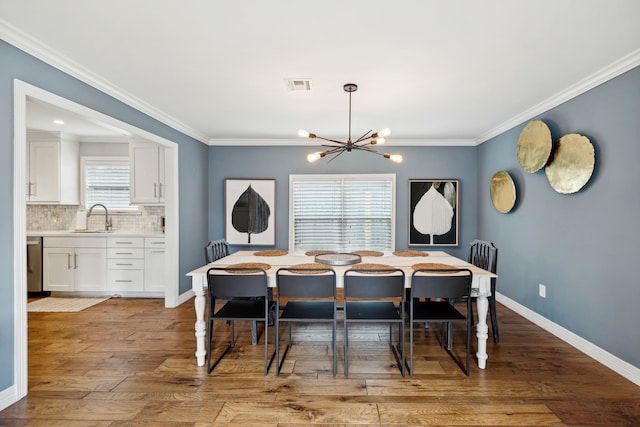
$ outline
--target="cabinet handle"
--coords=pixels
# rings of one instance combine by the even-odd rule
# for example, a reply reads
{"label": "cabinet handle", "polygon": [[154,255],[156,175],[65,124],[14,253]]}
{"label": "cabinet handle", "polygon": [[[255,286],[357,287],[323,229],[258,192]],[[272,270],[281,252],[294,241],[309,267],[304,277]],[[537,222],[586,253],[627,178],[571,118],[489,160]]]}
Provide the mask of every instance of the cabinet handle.
{"label": "cabinet handle", "polygon": [[32,183],[30,182],[28,182],[27,185],[27,196],[31,196],[31,187]]}
{"label": "cabinet handle", "polygon": [[125,252],[127,253],[121,252],[116,252],[116,255],[132,255],[132,253],[130,252]]}
{"label": "cabinet handle", "polygon": [[116,280],[117,283],[130,283],[133,281],[131,280]]}
{"label": "cabinet handle", "polygon": [[154,183],[154,198],[157,198],[157,183]]}
{"label": "cabinet handle", "polygon": [[71,254],[68,254],[68,269],[69,269],[73,268],[71,266]]}
{"label": "cabinet handle", "polygon": [[116,265],[121,266],[132,266],[132,264],[130,263],[116,263]]}
{"label": "cabinet handle", "polygon": [[133,242],[131,241],[116,241],[115,244],[133,244]]}
{"label": "cabinet handle", "polygon": [[76,269],[78,268],[78,264],[77,259],[78,261],[78,256],[76,253],[74,256],[74,268]]}
{"label": "cabinet handle", "polygon": [[166,242],[157,241],[155,242],[151,242],[151,244],[156,245],[164,245],[165,243]]}
{"label": "cabinet handle", "polygon": [[161,183],[159,183],[159,197],[163,198],[163,184]]}
{"label": "cabinet handle", "polygon": [[163,253],[164,255],[165,251],[163,250],[150,250],[150,253]]}

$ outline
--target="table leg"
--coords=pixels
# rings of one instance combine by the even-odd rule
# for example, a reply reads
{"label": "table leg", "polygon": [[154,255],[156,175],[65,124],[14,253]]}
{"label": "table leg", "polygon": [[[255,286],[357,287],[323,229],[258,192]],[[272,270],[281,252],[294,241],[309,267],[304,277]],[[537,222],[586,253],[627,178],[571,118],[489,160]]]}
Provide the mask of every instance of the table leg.
{"label": "table leg", "polygon": [[486,348],[488,336],[487,314],[488,312],[488,301],[487,296],[478,296],[476,303],[478,315],[478,322],[476,325],[478,344],[478,350],[476,354],[478,361],[478,365],[480,369],[485,369],[488,356],[486,352]]}
{"label": "table leg", "polygon": [[[206,302],[204,287],[202,285],[198,286],[194,284],[192,287],[195,294],[195,302],[194,300],[196,316],[195,328],[196,344],[196,350],[197,366],[204,366],[206,353],[205,346],[206,324],[204,317]],[[198,279],[194,277],[193,280],[194,282]]]}

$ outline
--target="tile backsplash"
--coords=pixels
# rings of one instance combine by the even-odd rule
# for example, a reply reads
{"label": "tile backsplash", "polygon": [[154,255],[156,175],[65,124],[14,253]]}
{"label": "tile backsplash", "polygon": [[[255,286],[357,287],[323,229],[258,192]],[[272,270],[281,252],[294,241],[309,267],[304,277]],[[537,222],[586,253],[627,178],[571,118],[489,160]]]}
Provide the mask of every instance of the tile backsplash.
{"label": "tile backsplash", "polygon": [[[27,205],[26,213],[27,225],[27,231],[67,231],[76,229],[76,214],[79,209],[79,205]],[[147,233],[160,232],[160,219],[165,210],[164,206],[139,206],[139,213],[131,214],[115,214],[110,216],[115,231]],[[88,229],[104,229],[104,212],[96,209],[88,219]]]}

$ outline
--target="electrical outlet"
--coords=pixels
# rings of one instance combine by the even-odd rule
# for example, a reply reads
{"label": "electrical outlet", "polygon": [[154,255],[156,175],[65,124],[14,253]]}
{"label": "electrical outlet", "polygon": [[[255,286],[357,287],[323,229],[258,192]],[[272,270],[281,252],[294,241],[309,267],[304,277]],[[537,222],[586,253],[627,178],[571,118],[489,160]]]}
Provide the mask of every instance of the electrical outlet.
{"label": "electrical outlet", "polygon": [[539,284],[539,296],[543,298],[546,298],[546,286],[543,284]]}

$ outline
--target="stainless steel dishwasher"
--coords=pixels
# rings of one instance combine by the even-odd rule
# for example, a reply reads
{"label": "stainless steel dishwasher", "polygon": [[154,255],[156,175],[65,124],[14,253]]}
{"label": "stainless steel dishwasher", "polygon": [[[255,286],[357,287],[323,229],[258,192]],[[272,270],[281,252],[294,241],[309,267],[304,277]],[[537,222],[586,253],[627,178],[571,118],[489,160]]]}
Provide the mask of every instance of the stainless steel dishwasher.
{"label": "stainless steel dishwasher", "polygon": [[43,291],[43,252],[42,237],[30,236],[27,239],[27,286],[28,296],[39,296],[48,295],[51,293]]}

